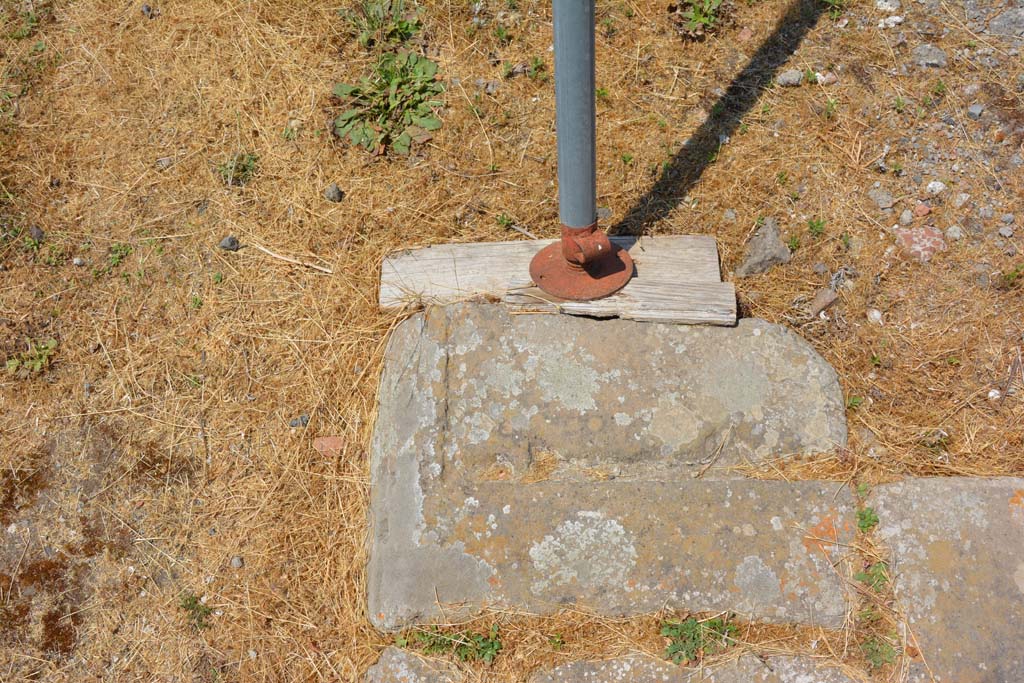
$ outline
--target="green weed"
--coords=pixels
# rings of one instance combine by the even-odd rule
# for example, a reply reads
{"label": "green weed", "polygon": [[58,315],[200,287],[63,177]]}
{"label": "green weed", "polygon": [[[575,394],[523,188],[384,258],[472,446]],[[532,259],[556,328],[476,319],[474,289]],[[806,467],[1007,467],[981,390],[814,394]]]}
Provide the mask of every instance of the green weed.
{"label": "green weed", "polygon": [[21,40],[29,37],[34,34],[40,23],[40,16],[34,12],[20,13],[21,25],[9,34],[12,39]]}
{"label": "green weed", "polygon": [[227,186],[243,186],[252,180],[257,170],[258,158],[257,154],[239,152],[217,167],[217,172]]}
{"label": "green weed", "polygon": [[718,12],[721,7],[723,0],[683,0],[680,14],[686,22],[684,26],[686,30],[698,36],[714,28],[719,19]]}
{"label": "green weed", "polygon": [[196,630],[202,630],[210,627],[208,620],[214,610],[201,602],[199,597],[189,591],[181,595],[179,606],[186,612],[189,623]]}
{"label": "green weed", "polygon": [[1024,279],[1024,264],[1020,264],[1014,268],[1000,275],[999,282],[999,287],[1002,289],[1009,290],[1020,284]]}
{"label": "green weed", "polygon": [[871,588],[876,592],[882,590],[887,584],[889,580],[887,563],[879,561],[868,566],[865,570],[858,572],[854,575],[854,579],[862,583]]}
{"label": "green weed", "polygon": [[546,64],[540,56],[533,56],[527,69],[527,74],[530,79],[535,80],[546,81],[548,77]]}
{"label": "green weed", "polygon": [[354,10],[342,10],[341,14],[348,22],[360,45],[365,48],[380,46],[401,44],[413,37],[421,28],[417,10],[407,11],[404,0],[365,0]]}
{"label": "green weed", "polygon": [[443,632],[436,627],[426,631],[421,631],[416,634],[416,638],[427,654],[454,654],[461,662],[474,661],[481,661],[490,665],[502,650],[502,644],[499,637],[499,629],[498,625],[492,625],[488,633],[484,634],[467,631],[449,634]]}
{"label": "green weed", "polygon": [[857,511],[857,525],[860,531],[866,533],[875,527],[880,522],[876,512],[870,507],[866,507]]}
{"label": "green weed", "polygon": [[107,258],[106,266],[98,267],[93,270],[93,276],[98,278],[102,275],[108,275],[121,265],[124,261],[133,251],[130,245],[122,243],[115,243],[110,248]]}
{"label": "green weed", "polygon": [[493,30],[493,34],[500,44],[505,45],[509,44],[512,40],[512,36],[506,27],[498,24]]}
{"label": "green weed", "polygon": [[833,19],[837,19],[845,8],[845,0],[820,0],[829,10],[830,16]]}
{"label": "green weed", "polygon": [[854,410],[858,408],[863,405],[864,401],[863,397],[853,395],[848,397],[846,404],[848,409]]}
{"label": "green weed", "polygon": [[599,87],[595,89],[595,96],[597,100],[603,102],[608,100],[610,96],[608,89],[603,87]]}
{"label": "green weed", "polygon": [[891,664],[895,661],[897,653],[891,644],[887,641],[876,636],[870,639],[861,645],[861,649],[872,668],[880,668],[885,665]]}
{"label": "green weed", "polygon": [[897,96],[894,101],[894,110],[898,113],[903,113],[906,106],[906,102],[902,96]]}
{"label": "green weed", "polygon": [[444,90],[443,84],[437,80],[437,64],[423,56],[408,52],[384,54],[380,57],[372,75],[363,78],[358,85],[338,84],[334,89],[334,95],[344,99],[351,108],[342,113],[334,122],[334,133],[340,138],[348,137],[350,143],[380,153],[389,148],[400,155],[408,154],[412,143],[429,139],[428,132],[439,129],[442,121],[434,115],[434,110],[443,104],[437,98]]}
{"label": "green weed", "polygon": [[42,340],[29,340],[28,345],[28,350],[17,354],[7,359],[5,365],[8,373],[26,376],[40,373],[49,366],[52,358],[56,351],[58,344],[57,339],[49,338]]}
{"label": "green weed", "polygon": [[796,251],[801,247],[801,242],[798,235],[791,235],[787,242],[787,246],[792,253]]}
{"label": "green weed", "polygon": [[692,617],[680,622],[663,622],[660,634],[669,639],[663,656],[677,665],[699,661],[703,656],[715,654],[725,649],[734,642],[733,637],[738,631],[735,625],[728,623],[728,619],[718,618],[700,621]]}
{"label": "green weed", "polygon": [[808,228],[810,233],[815,237],[821,237],[825,231],[826,222],[824,219],[816,218],[808,219]]}

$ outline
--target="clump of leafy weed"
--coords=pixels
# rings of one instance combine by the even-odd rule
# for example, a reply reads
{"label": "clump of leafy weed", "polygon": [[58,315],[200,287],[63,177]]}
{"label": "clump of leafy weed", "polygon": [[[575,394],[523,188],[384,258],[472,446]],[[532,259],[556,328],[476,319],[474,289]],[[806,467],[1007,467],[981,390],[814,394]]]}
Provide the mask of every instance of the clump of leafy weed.
{"label": "clump of leafy weed", "polygon": [[872,564],[862,571],[858,572],[854,575],[854,579],[862,583],[871,588],[876,592],[882,590],[887,584],[889,580],[888,571],[888,565],[884,562],[880,561]]}
{"label": "clump of leafy weed", "polygon": [[217,171],[227,186],[243,186],[252,180],[257,170],[258,158],[257,154],[246,152],[239,152],[217,167]]}
{"label": "clump of leafy weed", "polygon": [[362,78],[359,84],[337,84],[333,93],[347,102],[349,108],[335,119],[334,132],[340,138],[348,137],[350,143],[381,154],[388,149],[403,155],[408,154],[412,143],[429,140],[429,132],[441,128],[441,121],[433,113],[443,103],[436,98],[444,91],[444,86],[437,78],[437,64],[426,57],[412,52],[382,54],[371,76]]}
{"label": "clump of leafy weed", "polygon": [[488,633],[484,634],[468,631],[453,633],[446,633],[435,627],[429,630],[418,632],[415,637],[427,654],[453,654],[461,661],[482,661],[488,664],[492,663],[502,649],[502,644],[499,637],[499,629],[497,625],[492,625]]}
{"label": "clump of leafy weed", "polygon": [[734,624],[728,623],[728,618],[716,618],[703,621],[692,618],[677,622],[665,621],[659,633],[670,640],[664,652],[664,657],[676,664],[685,664],[699,661],[706,655],[711,655],[722,651],[734,642],[733,636],[739,631]]}
{"label": "clump of leafy weed", "polygon": [[31,37],[35,32],[41,21],[41,17],[35,12],[24,12],[19,15],[21,22],[17,28],[9,34],[12,39],[19,40]]}
{"label": "clump of leafy weed", "polygon": [[97,278],[103,275],[108,275],[121,265],[124,261],[132,252],[132,248],[129,244],[121,243],[115,243],[110,248],[107,258],[106,266],[98,267],[93,270],[93,276]]}
{"label": "clump of leafy weed", "polygon": [[349,24],[360,45],[365,48],[380,46],[401,44],[413,37],[421,28],[417,10],[407,11],[404,0],[365,0],[353,10],[342,10],[341,14]]}
{"label": "clump of leafy weed", "polygon": [[52,338],[40,340],[28,340],[28,349],[7,359],[5,365],[8,373],[24,377],[38,374],[49,366],[58,346],[57,340]]}
{"label": "clump of leafy weed", "polygon": [[876,636],[868,640],[861,645],[861,649],[864,655],[871,667],[876,669],[888,664],[892,664],[896,658],[896,649],[886,640]]}
{"label": "clump of leafy weed", "polygon": [[685,36],[694,39],[700,39],[713,30],[720,19],[720,10],[723,4],[723,0],[684,0],[679,4],[669,5],[668,9],[679,32]]}
{"label": "clump of leafy weed", "polygon": [[213,614],[213,609],[204,604],[194,593],[187,592],[182,594],[179,605],[186,613],[190,625],[196,630],[201,630],[209,628],[210,624],[207,619]]}
{"label": "clump of leafy weed", "polygon": [[845,0],[820,0],[829,10],[829,13],[832,19],[837,19],[845,8]]}
{"label": "clump of leafy weed", "polygon": [[860,531],[866,533],[875,527],[880,522],[877,513],[870,507],[866,507],[857,511],[857,524]]}
{"label": "clump of leafy weed", "polygon": [[821,237],[824,232],[826,224],[826,220],[819,218],[813,218],[808,220],[808,228],[810,233],[815,237]]}
{"label": "clump of leafy weed", "polygon": [[1005,290],[1010,290],[1024,281],[1024,264],[1020,264],[1004,273],[1001,274],[998,283],[998,287]]}

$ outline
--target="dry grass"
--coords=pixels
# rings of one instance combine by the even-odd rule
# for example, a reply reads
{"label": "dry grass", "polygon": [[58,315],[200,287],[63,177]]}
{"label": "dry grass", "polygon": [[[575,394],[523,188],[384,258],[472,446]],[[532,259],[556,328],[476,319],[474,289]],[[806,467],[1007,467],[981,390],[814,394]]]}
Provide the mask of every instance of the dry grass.
{"label": "dry grass", "polygon": [[[14,239],[0,246],[0,317],[5,355],[35,337],[60,340],[51,368],[36,378],[0,378],[0,464],[19,486],[37,472],[49,483],[39,491],[15,491],[5,523],[36,514],[16,528],[0,574],[0,603],[17,606],[25,564],[54,549],[65,553],[75,580],[44,585],[50,605],[33,607],[21,633],[0,630],[0,679],[355,681],[390,639],[372,629],[364,615],[364,545],[367,493],[366,455],[382,350],[395,319],[374,306],[382,255],[403,245],[512,238],[494,219],[503,211],[536,235],[557,234],[552,84],[517,76],[486,96],[473,83],[478,78],[501,81],[501,62],[551,61],[549,4],[530,0],[506,18],[513,41],[502,47],[487,26],[472,34],[469,3],[424,3],[427,47],[450,80],[443,127],[418,157],[381,160],[330,140],[331,86],[364,74],[371,59],[347,33],[333,5],[311,2],[168,0],[150,21],[133,1],[4,2],[5,37],[26,3],[44,18],[29,39],[0,38],[0,90],[28,89],[3,110],[0,220],[47,232],[38,253]],[[978,275],[1004,272],[1017,263],[986,239],[967,239],[926,267],[902,261],[864,192],[877,179],[899,192],[902,183],[869,169],[884,147],[912,173],[916,151],[898,140],[910,125],[968,169],[950,190],[997,198],[1021,217],[1022,178],[1004,165],[1020,141],[1020,94],[1007,90],[1021,66],[1001,77],[968,63],[946,71],[942,105],[958,123],[952,138],[933,130],[935,108],[917,118],[892,111],[897,94],[916,104],[934,87],[934,74],[894,75],[906,52],[875,31],[841,30],[825,15],[788,63],[800,69],[843,66],[839,85],[766,90],[701,175],[677,168],[643,210],[634,209],[668,161],[703,122],[728,119],[714,104],[787,9],[781,0],[736,5],[732,25],[703,43],[683,42],[658,2],[599,3],[599,19],[613,18],[614,34],[599,33],[599,181],[600,200],[623,230],[710,233],[718,237],[725,270],[734,269],[758,217],[772,215],[803,242],[790,266],[738,283],[744,313],[794,325],[836,367],[848,394],[866,399],[850,416],[850,451],[828,461],[777,463],[775,475],[878,482],[910,474],[979,475],[1024,473],[1024,408],[1019,393],[990,402],[989,389],[1004,387],[1022,344],[1022,292],[978,285]],[[476,621],[481,630],[498,619],[506,646],[492,678],[518,681],[537,664],[629,651],[659,652],[655,617],[620,622],[572,612],[550,618],[489,614]],[[819,653],[857,664],[856,629],[833,633],[757,625],[743,631],[745,641],[794,652],[817,640]],[[813,265],[857,271],[826,320],[809,320],[799,308],[826,282]],[[962,87],[980,81],[998,120],[979,141],[969,138]],[[215,168],[240,151],[259,155],[256,177],[243,187],[225,187]],[[193,631],[178,603],[183,590],[200,594],[215,611],[209,630]],[[45,608],[75,627],[71,649],[56,647],[42,625]],[[938,42],[951,53],[969,39],[952,12],[933,19],[952,30]],[[310,447],[317,435],[341,435],[345,446],[328,458]],[[950,203],[936,204],[932,223],[944,227],[961,219]],[[332,181],[348,193],[340,205],[326,202],[320,193]],[[228,233],[248,246],[235,254],[215,248]],[[256,247],[331,270],[332,275],[276,259]],[[826,218],[825,236],[810,238],[805,221]],[[884,311],[884,327],[865,322],[869,307]],[[131,253],[112,266],[115,245],[130,245]],[[547,641],[556,632],[567,644],[556,653]],[[727,206],[739,214],[735,224],[720,220]],[[288,427],[301,413],[310,416],[305,428]],[[300,131],[293,141],[282,134],[292,121]],[[90,532],[108,544],[85,547]],[[128,529],[130,546],[110,540]],[[484,15],[507,9],[492,1]]]}

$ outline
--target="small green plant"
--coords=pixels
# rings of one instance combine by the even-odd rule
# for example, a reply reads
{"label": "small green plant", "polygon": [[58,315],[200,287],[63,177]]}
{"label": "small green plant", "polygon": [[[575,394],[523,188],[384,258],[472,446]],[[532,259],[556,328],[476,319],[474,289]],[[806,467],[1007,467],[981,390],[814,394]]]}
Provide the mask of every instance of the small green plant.
{"label": "small green plant", "polygon": [[5,364],[8,374],[19,374],[25,376],[37,374],[49,367],[52,357],[56,351],[58,344],[57,339],[50,338],[43,340],[28,340],[28,350],[15,355],[7,359]]}
{"label": "small green plant", "polygon": [[877,368],[882,366],[882,360],[880,356],[876,354],[872,354],[870,358],[870,363],[871,361],[872,366]]}
{"label": "small green plant", "polygon": [[719,18],[718,12],[724,0],[684,0],[681,9],[681,15],[685,22],[684,26],[687,31],[698,36],[713,29]]}
{"label": "small green plant", "polygon": [[501,45],[506,45],[511,42],[512,38],[511,34],[505,26],[499,24],[495,26],[493,33],[495,37]]}
{"label": "small green plant", "polygon": [[443,103],[436,98],[444,91],[444,86],[437,78],[437,64],[424,56],[408,52],[384,54],[380,57],[372,75],[363,78],[358,85],[338,84],[333,93],[351,106],[334,121],[334,133],[340,138],[348,137],[350,143],[380,153],[389,148],[399,154],[408,154],[412,143],[428,139],[428,132],[441,128],[441,121],[433,113]]}
{"label": "small green plant", "polygon": [[825,118],[831,120],[835,116],[837,109],[838,105],[838,101],[834,98],[827,98],[824,114]]}
{"label": "small green plant", "polygon": [[883,589],[887,584],[889,580],[887,563],[879,561],[872,564],[862,571],[858,572],[854,575],[854,579],[864,584],[877,592]]}
{"label": "small green plant", "polygon": [[838,19],[845,7],[845,0],[820,0],[829,10],[830,16],[833,19]]}
{"label": "small green plant", "polygon": [[445,654],[452,653],[461,661],[482,661],[490,665],[502,650],[502,644],[499,637],[499,629],[498,625],[492,625],[488,633],[484,634],[467,631],[459,633],[445,633],[436,627],[416,633],[417,641],[422,645],[426,654]]}
{"label": "small green plant", "polygon": [[98,278],[103,275],[109,275],[124,262],[127,257],[132,253],[132,246],[124,243],[114,243],[110,248],[107,258],[106,264],[102,267],[98,267],[93,270],[93,276]]}
{"label": "small green plant", "polygon": [[557,651],[559,651],[563,649],[565,645],[565,640],[561,634],[554,634],[547,640],[551,648]]}
{"label": "small green plant", "polygon": [[887,641],[876,636],[863,643],[860,648],[871,667],[876,669],[888,664],[894,663],[897,655],[895,648]]}
{"label": "small green plant", "polygon": [[1000,275],[999,281],[999,285],[1001,289],[1009,290],[1020,284],[1021,281],[1024,281],[1024,264],[1020,264],[1014,268]]}
{"label": "small green plant", "polygon": [[601,20],[600,24],[603,29],[604,36],[609,39],[613,37],[617,31],[614,17],[608,16]]}
{"label": "small green plant", "polygon": [[867,623],[873,623],[880,620],[882,616],[874,606],[869,605],[857,613],[856,618],[859,621]]}
{"label": "small green plant", "polygon": [[202,308],[203,302],[202,298],[197,295],[193,295],[190,301],[190,305],[193,310],[198,310]]}
{"label": "small green plant", "polygon": [[405,43],[420,30],[420,23],[416,10],[407,11],[404,0],[365,0],[353,11],[342,10],[341,14],[348,22],[360,45],[365,48]]}
{"label": "small green plant", "polygon": [[506,213],[500,213],[496,218],[496,222],[500,227],[504,228],[508,228],[514,224],[514,220]]}
{"label": "small green plant", "polygon": [[859,408],[864,402],[863,397],[852,395],[848,397],[846,404],[848,409],[854,410]]}
{"label": "small green plant", "polygon": [[866,507],[857,511],[857,525],[859,530],[864,533],[868,532],[874,528],[880,522],[876,512],[870,507]]}
{"label": "small green plant", "polygon": [[546,81],[548,77],[546,64],[540,56],[534,56],[531,60],[527,70],[528,77],[533,80],[537,80]]}
{"label": "small green plant", "polygon": [[215,272],[212,278],[214,284],[220,284],[224,281],[224,276],[222,272]]}
{"label": "small green plant", "polygon": [[624,153],[620,155],[621,162],[625,165],[631,165],[634,160],[634,156],[628,153]]}
{"label": "small green plant", "polygon": [[805,80],[810,84],[816,84],[818,81],[816,72],[813,69],[807,68],[804,73]]}
{"label": "small green plant", "polygon": [[897,113],[903,113],[906,106],[906,102],[902,96],[897,96],[894,101],[894,108]]}
{"label": "small green plant", "polygon": [[213,609],[204,604],[194,593],[188,592],[184,592],[180,599],[179,605],[186,613],[187,618],[191,626],[197,631],[209,628],[210,624],[207,620],[213,614]]}
{"label": "small green plant", "polygon": [[947,92],[947,87],[944,82],[940,78],[932,88],[931,93],[937,97],[941,97]]}
{"label": "small green plant", "polygon": [[257,171],[258,156],[248,152],[239,152],[217,167],[217,172],[227,186],[242,186],[251,181]]}
{"label": "small green plant", "polygon": [[867,482],[862,482],[857,485],[856,490],[857,495],[862,498],[866,497],[870,491],[870,486]]}
{"label": "small green plant", "polygon": [[795,235],[791,235],[787,242],[787,246],[791,252],[795,252],[800,248],[801,244],[799,236]]}
{"label": "small green plant", "polygon": [[597,100],[603,102],[609,100],[609,92],[607,88],[601,87],[595,88],[595,96]]}
{"label": "small green plant", "polygon": [[779,185],[786,185],[789,180],[788,174],[784,171],[779,171],[776,176],[776,180]]}
{"label": "small green plant", "polygon": [[701,621],[691,617],[683,621],[677,622],[666,621],[662,625],[660,633],[669,640],[663,656],[677,665],[698,661],[704,656],[718,653],[734,643],[733,636],[739,631],[735,625],[728,623],[728,618],[717,618]]}
{"label": "small green plant", "polygon": [[33,35],[37,28],[40,22],[40,16],[32,11],[20,14],[21,25],[10,34],[11,39],[19,40],[27,38]]}
{"label": "small green plant", "polygon": [[294,141],[298,136],[298,130],[291,126],[287,126],[283,129],[282,136],[285,141]]}
{"label": "small green plant", "polygon": [[946,359],[947,365],[955,367],[962,365],[960,359],[954,356],[951,356]]}
{"label": "small green plant", "polygon": [[824,219],[816,218],[808,219],[808,228],[810,233],[815,237],[821,237],[825,231],[826,222]]}

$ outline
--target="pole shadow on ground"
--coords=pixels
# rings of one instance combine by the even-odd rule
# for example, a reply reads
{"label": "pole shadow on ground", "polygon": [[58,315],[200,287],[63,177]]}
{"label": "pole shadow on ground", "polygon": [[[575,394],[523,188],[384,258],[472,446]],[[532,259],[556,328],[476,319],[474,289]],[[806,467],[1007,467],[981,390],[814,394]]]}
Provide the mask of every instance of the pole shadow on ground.
{"label": "pole shadow on ground", "polygon": [[744,115],[754,106],[760,95],[773,81],[775,74],[794,52],[808,32],[816,25],[826,6],[821,0],[794,0],[778,23],[773,33],[762,45],[712,108],[711,114],[675,155],[652,188],[633,205],[622,219],[607,231],[613,235],[641,235],[670,214],[675,209],[704,172],[719,146],[720,135],[731,136],[739,126]]}

